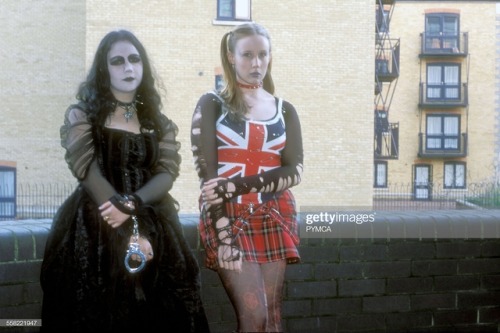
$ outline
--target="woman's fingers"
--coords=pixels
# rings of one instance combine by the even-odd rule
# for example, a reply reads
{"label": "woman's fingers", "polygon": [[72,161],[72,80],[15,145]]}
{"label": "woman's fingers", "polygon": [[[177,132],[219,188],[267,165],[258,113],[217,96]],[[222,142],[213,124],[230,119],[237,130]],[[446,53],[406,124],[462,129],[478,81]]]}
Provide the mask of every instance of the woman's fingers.
{"label": "woman's fingers", "polygon": [[[240,251],[233,248],[229,245],[223,244],[219,246],[218,253],[218,262],[220,267],[228,270],[232,270],[236,271],[241,272],[242,268],[242,259]],[[237,260],[234,260],[233,256],[237,256]],[[238,252],[236,253],[232,251]]]}
{"label": "woman's fingers", "polygon": [[140,237],[138,241],[141,250],[144,254],[146,256],[146,260],[148,261],[152,259],[154,257],[154,253],[150,241],[143,237]]}

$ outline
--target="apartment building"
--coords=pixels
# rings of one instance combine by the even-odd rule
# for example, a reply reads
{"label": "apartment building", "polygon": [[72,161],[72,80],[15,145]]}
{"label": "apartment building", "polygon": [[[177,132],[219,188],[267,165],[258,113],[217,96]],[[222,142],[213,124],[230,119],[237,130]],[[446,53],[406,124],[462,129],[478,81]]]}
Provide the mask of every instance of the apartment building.
{"label": "apartment building", "polygon": [[[3,28],[0,32],[0,48],[4,61],[0,94],[3,104],[0,134],[0,207],[13,217],[20,184],[37,185],[75,183],[63,158],[58,132],[66,106],[73,102],[77,86],[84,79],[98,43],[110,29],[129,28],[143,41],[166,90],[164,97],[164,112],[178,124],[182,158],[181,173],[172,191],[185,213],[197,213],[198,180],[192,162],[189,132],[192,113],[198,97],[220,83],[219,45],[221,36],[233,26],[246,21],[255,21],[267,27],[272,36],[273,72],[278,95],[294,104],[301,118],[305,157],[303,182],[293,190],[300,207],[325,206],[371,207],[375,195],[400,191],[393,185],[404,184],[406,198],[429,200],[436,188],[449,192],[466,192],[472,184],[498,180],[498,155],[500,151],[497,122],[500,105],[496,78],[499,48],[497,34],[498,4],[494,1],[421,1],[389,0],[319,1],[291,0],[271,3],[265,0],[118,1],[80,0],[69,1],[47,0],[6,0],[0,4]],[[43,201],[62,201],[58,198]]]}
{"label": "apartment building", "polygon": [[[0,125],[0,161],[1,169],[0,184],[10,184],[2,205],[14,214],[16,183],[19,190],[21,184],[75,183],[64,160],[64,153],[60,145],[59,132],[65,109],[73,102],[77,86],[84,78],[100,39],[111,29],[124,28],[132,30],[144,44],[165,87],[164,112],[178,124],[182,158],[181,173],[171,193],[178,199],[183,213],[196,213],[199,182],[195,173],[190,146],[190,122],[195,105],[200,95],[216,87],[220,71],[219,48],[221,36],[236,24],[251,20],[262,24],[268,28],[272,37],[273,71],[277,95],[291,102],[296,108],[301,120],[305,153],[303,182],[293,190],[299,206],[335,206],[339,205],[370,206],[373,192],[373,67],[374,23],[374,0],[340,1],[316,1],[294,0],[280,1],[252,0],[128,1],[75,0],[71,1],[49,0],[7,0],[0,3],[0,14],[3,26],[0,32],[0,49],[3,61],[0,96],[2,103],[2,121]],[[49,193],[44,190],[40,197],[48,197]]]}
{"label": "apartment building", "polygon": [[473,184],[495,183],[498,178],[498,58],[499,45],[498,30],[498,1],[433,1],[379,0],[376,5],[376,47],[375,104],[374,183],[375,193],[393,192],[408,188],[412,199],[432,200],[433,193],[437,190],[444,195],[467,192]]}

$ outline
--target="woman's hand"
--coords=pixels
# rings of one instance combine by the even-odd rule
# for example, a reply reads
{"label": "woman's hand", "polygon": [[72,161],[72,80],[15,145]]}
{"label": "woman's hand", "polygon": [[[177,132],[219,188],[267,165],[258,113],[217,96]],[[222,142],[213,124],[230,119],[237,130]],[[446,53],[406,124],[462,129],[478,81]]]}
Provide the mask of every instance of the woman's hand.
{"label": "woman's hand", "polygon": [[219,244],[218,249],[218,261],[219,267],[229,270],[234,270],[240,272],[242,271],[242,258],[240,250],[235,246],[228,245],[224,244]]}
{"label": "woman's hand", "polygon": [[220,190],[217,191],[216,188],[218,185],[218,181],[226,180],[226,178],[219,177],[215,178],[209,180],[205,182],[201,190],[202,198],[205,203],[210,205],[214,205],[222,203],[224,198],[220,197],[217,193],[224,193],[222,194],[233,192],[235,191],[235,185],[231,182],[226,182],[227,189],[226,186],[222,191]]}
{"label": "woman's hand", "polygon": [[226,269],[231,270],[235,270],[240,272],[242,268],[242,257],[240,249],[235,245],[235,240],[231,230],[230,220],[226,217],[222,217],[217,221],[215,226],[217,231],[217,236],[219,241],[218,252],[218,263],[220,267]]}
{"label": "woman's hand", "polygon": [[113,228],[117,228],[123,224],[123,223],[131,216],[122,212],[117,208],[109,201],[107,201],[99,207],[100,212],[103,219],[105,221]]}
{"label": "woman's hand", "polygon": [[[139,245],[141,251],[145,256],[147,261],[151,260],[153,258],[154,254],[151,244],[148,239],[147,239],[143,237],[141,235],[137,241]],[[140,257],[137,255],[133,254],[130,259],[137,261],[141,261]],[[129,243],[133,243],[135,240],[135,236],[131,235]]]}

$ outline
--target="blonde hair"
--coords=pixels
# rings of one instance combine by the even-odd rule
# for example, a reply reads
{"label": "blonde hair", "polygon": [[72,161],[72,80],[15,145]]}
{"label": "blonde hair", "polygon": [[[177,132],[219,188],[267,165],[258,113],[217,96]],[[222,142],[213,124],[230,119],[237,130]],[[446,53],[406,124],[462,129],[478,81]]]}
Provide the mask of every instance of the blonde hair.
{"label": "blonde hair", "polygon": [[[271,52],[271,42],[269,34],[264,27],[256,23],[247,23],[236,26],[232,31],[225,33],[221,40],[220,53],[225,85],[220,94],[226,103],[230,110],[230,112],[240,119],[249,111],[240,90],[237,85],[236,76],[233,66],[229,61],[228,54],[230,52],[234,54],[236,43],[242,38],[255,35],[259,35],[268,39]],[[271,57],[268,67],[266,75],[263,80],[263,88],[268,92],[273,95],[275,89],[273,80],[271,75],[272,59]]]}

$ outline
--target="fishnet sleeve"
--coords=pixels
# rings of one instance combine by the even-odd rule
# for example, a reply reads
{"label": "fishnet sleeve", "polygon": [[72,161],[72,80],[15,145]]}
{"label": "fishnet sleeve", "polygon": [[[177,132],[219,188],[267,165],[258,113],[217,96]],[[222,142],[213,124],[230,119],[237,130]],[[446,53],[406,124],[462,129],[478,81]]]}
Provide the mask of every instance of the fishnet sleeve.
{"label": "fishnet sleeve", "polygon": [[217,177],[217,151],[216,128],[216,120],[221,106],[220,103],[213,94],[207,93],[200,98],[197,104],[192,118],[191,133],[191,148],[193,155],[195,167],[200,180],[200,186],[206,181]]}
{"label": "fishnet sleeve", "polygon": [[178,128],[174,122],[168,119],[164,115],[162,116],[163,130],[164,135],[159,142],[159,155],[158,160],[153,169],[153,177],[135,193],[144,203],[149,203],[156,202],[162,199],[165,195],[172,187],[175,180],[179,175],[180,170],[181,156],[179,152],[181,145],[179,141],[177,141],[176,137],[178,133]]}
{"label": "fishnet sleeve", "polygon": [[[195,108],[192,119],[191,132],[191,148],[193,155],[195,167],[200,180],[200,187],[204,182],[217,177],[217,167],[218,161],[217,156],[216,125],[216,121],[221,105],[219,100],[212,93],[208,93],[201,96]],[[224,204],[210,206],[208,213],[211,219],[218,221],[221,217],[226,216]]]}

